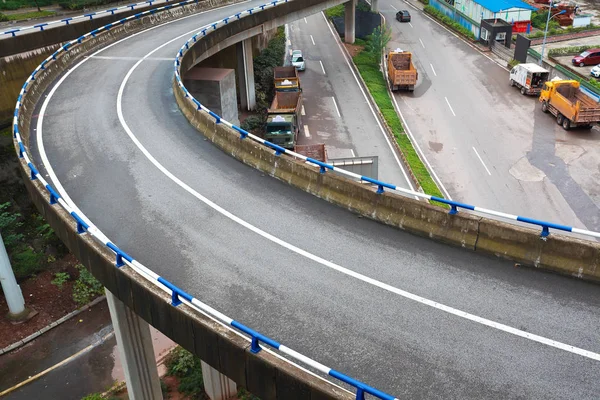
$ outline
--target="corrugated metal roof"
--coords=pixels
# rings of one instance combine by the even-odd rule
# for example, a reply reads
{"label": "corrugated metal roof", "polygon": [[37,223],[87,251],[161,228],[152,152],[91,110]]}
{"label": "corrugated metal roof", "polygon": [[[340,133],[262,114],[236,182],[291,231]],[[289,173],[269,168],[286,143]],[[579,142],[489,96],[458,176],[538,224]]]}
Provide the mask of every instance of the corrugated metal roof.
{"label": "corrugated metal roof", "polygon": [[474,2],[479,4],[483,7],[493,12],[505,11],[511,8],[517,8],[529,10],[537,10],[529,4],[519,0],[473,0]]}

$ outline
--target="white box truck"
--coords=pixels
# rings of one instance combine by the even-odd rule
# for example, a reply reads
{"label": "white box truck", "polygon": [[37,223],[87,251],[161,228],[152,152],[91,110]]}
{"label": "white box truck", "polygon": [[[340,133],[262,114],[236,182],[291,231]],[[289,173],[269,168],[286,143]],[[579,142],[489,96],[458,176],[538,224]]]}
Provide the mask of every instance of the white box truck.
{"label": "white box truck", "polygon": [[519,87],[522,95],[539,95],[545,82],[549,80],[549,71],[533,63],[523,63],[515,66],[510,72],[510,85]]}

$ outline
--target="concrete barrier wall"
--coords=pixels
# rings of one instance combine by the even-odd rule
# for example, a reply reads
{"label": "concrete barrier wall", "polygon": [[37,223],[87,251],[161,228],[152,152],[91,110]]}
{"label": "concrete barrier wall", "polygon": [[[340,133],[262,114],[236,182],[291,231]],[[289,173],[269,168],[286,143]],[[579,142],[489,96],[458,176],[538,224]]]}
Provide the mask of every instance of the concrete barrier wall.
{"label": "concrete barrier wall", "polygon": [[[20,161],[24,181],[31,198],[41,214],[80,262],[87,267],[100,282],[147,322],[221,372],[262,399],[296,400],[301,399],[345,400],[355,398],[352,394],[326,382],[266,351],[255,354],[250,351],[250,341],[184,304],[175,307],[171,305],[171,298],[165,291],[143,278],[127,265],[118,269],[115,265],[115,254],[88,234],[78,234],[73,217],[57,204],[51,205],[46,191],[39,179],[31,181],[27,164],[22,157]],[[212,8],[237,2],[236,0],[206,0],[195,4],[158,13],[151,17],[144,17],[88,39],[68,52],[60,55],[57,60],[38,72],[34,81],[30,82],[23,98],[18,122],[23,141],[28,147],[31,120],[37,103],[59,75],[87,54],[121,38],[154,25]]]}
{"label": "concrete barrier wall", "polygon": [[[241,161],[270,175],[351,211],[415,234],[475,251],[515,261],[521,264],[580,278],[596,281],[600,281],[600,243],[554,234],[542,239],[539,231],[465,213],[450,215],[447,210],[406,197],[390,193],[377,194],[375,190],[330,172],[321,175],[319,169],[285,155],[277,156],[274,150],[248,139],[240,139],[239,133],[223,124],[216,124],[214,118],[198,108],[185,94],[181,87],[174,80],[173,88],[178,104],[191,124],[221,149]],[[282,12],[293,13],[299,10],[293,2],[271,10],[235,21],[198,39],[181,61],[181,71],[185,72],[206,53],[229,38],[280,18]]]}

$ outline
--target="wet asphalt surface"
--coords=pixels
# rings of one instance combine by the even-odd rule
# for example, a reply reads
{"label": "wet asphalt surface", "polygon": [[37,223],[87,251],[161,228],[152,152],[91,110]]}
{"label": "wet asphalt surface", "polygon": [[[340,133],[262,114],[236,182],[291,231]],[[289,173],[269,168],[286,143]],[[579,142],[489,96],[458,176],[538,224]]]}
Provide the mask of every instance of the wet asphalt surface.
{"label": "wet asphalt surface", "polygon": [[[136,60],[170,39],[223,15],[222,10],[164,26],[117,44],[102,53],[103,59],[89,59],[74,71],[57,90],[47,109],[43,126],[43,144],[57,176],[73,200],[109,238],[150,268],[224,313],[325,364],[397,396],[412,398],[596,398],[599,388],[599,362],[467,320],[345,275],[248,231],[176,185],[146,159],[124,131],[116,115],[116,97],[120,84]],[[178,110],[171,91],[172,63],[158,58],[173,56],[181,44],[176,41],[153,54],[157,59],[144,62],[132,74],[123,94],[123,114],[133,134],[162,165],[199,193],[239,217],[281,239],[327,260],[405,291],[524,331],[600,353],[599,313],[600,295],[595,285],[527,269],[515,268],[512,263],[474,254],[410,235],[356,216],[247,167],[221,152],[195,132]],[[44,172],[38,153],[35,160]],[[328,54],[336,54],[333,44]]]}
{"label": "wet asphalt surface", "polygon": [[[591,130],[574,129],[567,132],[557,125],[554,118],[541,112],[536,96],[522,96],[517,89],[509,86],[508,72],[467,45],[411,6],[415,4],[422,8],[418,1],[382,0],[379,6],[393,32],[389,48],[400,48],[413,52],[419,76],[419,82],[413,94],[398,91],[396,98],[412,132],[453,199],[482,207],[596,231],[600,230],[600,197],[594,181],[600,178],[600,154],[597,150],[600,139],[600,130],[596,127]],[[394,17],[397,9],[409,9],[412,16],[411,24],[397,22]]]}

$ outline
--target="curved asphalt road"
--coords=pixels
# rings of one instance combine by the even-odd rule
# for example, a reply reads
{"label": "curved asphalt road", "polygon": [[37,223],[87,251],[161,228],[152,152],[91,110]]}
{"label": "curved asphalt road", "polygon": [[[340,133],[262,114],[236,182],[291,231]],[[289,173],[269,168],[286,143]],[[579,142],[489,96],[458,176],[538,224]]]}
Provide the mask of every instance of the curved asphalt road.
{"label": "curved asphalt road", "polygon": [[101,53],[102,58],[91,58],[70,74],[49,102],[43,125],[43,140],[50,162],[66,191],[87,216],[117,244],[152,269],[228,315],[321,362],[397,396],[408,398],[597,398],[600,388],[600,361],[498,330],[407,298],[404,292],[386,290],[330,268],[331,262],[413,294],[524,331],[593,352],[592,357],[600,353],[600,295],[597,286],[530,270],[419,238],[354,215],[245,166],[203,140],[180,113],[171,92],[172,62],[162,59],[172,57],[188,35],[160,49],[136,68],[123,92],[123,116],[134,135],[161,164],[196,191],[241,218],[279,238],[326,260],[319,263],[262,237],[223,216],[167,178],[132,142],[117,118],[117,94],[122,81],[136,60],[164,43],[203,24],[248,6],[244,4],[175,22],[125,40]]}

